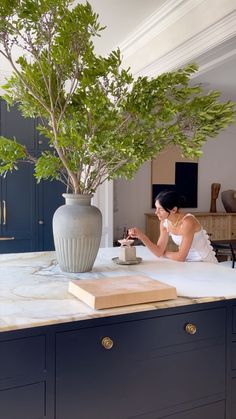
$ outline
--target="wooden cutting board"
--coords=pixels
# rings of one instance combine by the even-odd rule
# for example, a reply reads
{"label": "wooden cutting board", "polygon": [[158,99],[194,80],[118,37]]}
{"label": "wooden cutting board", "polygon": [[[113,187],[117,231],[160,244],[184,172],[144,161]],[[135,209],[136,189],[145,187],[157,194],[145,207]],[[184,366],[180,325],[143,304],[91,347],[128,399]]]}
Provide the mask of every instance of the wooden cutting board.
{"label": "wooden cutting board", "polygon": [[144,303],[173,299],[177,298],[176,288],[142,275],[136,275],[134,276],[127,276],[109,277],[102,279],[94,279],[76,280],[70,281],[68,291],[85,303],[95,309],[100,309],[116,307]]}

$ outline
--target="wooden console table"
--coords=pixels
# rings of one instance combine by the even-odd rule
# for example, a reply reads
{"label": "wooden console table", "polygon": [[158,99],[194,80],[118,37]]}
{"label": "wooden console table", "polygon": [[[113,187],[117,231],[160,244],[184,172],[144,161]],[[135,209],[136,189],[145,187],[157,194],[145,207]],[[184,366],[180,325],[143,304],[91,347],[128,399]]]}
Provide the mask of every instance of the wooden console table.
{"label": "wooden console table", "polygon": [[[199,221],[202,226],[207,232],[211,240],[229,240],[236,239],[236,213],[232,213],[220,212],[216,213],[198,212],[192,212]],[[159,221],[154,213],[145,213],[146,221],[146,233],[150,240],[155,243],[159,236]]]}

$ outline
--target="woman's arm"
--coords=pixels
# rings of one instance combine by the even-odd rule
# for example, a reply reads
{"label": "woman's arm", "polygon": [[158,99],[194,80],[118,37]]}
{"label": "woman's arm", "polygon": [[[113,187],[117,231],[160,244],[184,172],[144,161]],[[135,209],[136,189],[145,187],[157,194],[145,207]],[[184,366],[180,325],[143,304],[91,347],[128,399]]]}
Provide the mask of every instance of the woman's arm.
{"label": "woman's arm", "polygon": [[179,250],[174,252],[168,251],[164,252],[164,256],[170,259],[178,261],[185,261],[192,244],[193,239],[195,231],[196,231],[196,225],[195,221],[192,217],[188,217],[183,221],[181,229],[182,241],[179,247]]}
{"label": "woman's arm", "polygon": [[135,227],[136,228],[130,228],[128,231],[129,236],[133,238],[137,238],[142,241],[142,242],[154,255],[158,257],[163,256],[165,250],[168,242],[168,234],[167,230],[163,226],[161,221],[160,226],[160,235],[156,245],[139,229]]}

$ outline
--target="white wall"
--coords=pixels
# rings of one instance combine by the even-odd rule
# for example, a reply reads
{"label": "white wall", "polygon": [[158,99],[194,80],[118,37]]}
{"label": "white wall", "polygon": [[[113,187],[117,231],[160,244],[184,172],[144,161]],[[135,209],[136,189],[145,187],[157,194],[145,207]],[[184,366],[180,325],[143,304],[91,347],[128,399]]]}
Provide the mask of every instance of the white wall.
{"label": "white wall", "polygon": [[[212,70],[222,62],[222,66],[229,53],[234,57],[236,52],[234,39],[235,35],[235,0],[187,0],[179,3],[176,9],[173,2],[167,1],[156,15],[154,20],[150,18],[146,23],[121,46],[124,59],[123,64],[129,65],[133,74],[142,74],[154,76],[161,72],[180,67],[193,58]],[[236,189],[236,126],[232,126],[215,139],[210,139],[203,148],[203,155],[199,161],[198,186],[198,207],[191,210],[208,212],[210,208],[211,184],[216,182],[221,184],[221,191],[229,189]],[[151,205],[151,163],[147,162],[130,182],[123,180],[116,181],[114,187],[114,239],[120,238],[124,227],[137,226],[145,230],[145,212],[153,212]],[[196,82],[200,81],[209,85],[212,81],[216,82],[212,87],[223,92],[226,86],[224,79],[228,77],[222,67],[220,73],[215,71],[213,79],[210,74],[204,75],[203,79],[197,78]],[[222,100],[235,100],[231,91],[226,90],[226,97],[221,97]],[[220,195],[217,201],[217,211],[224,211]],[[235,78],[233,78],[232,91],[235,92]],[[214,49],[219,51],[211,53]],[[206,89],[210,91],[210,86]]]}
{"label": "white wall", "polygon": [[144,212],[150,212],[151,208],[151,166],[150,162],[146,162],[140,169],[132,181],[127,181],[121,179],[114,181],[114,217],[113,221],[114,225],[114,240],[121,238],[124,229],[133,226],[137,226],[143,229],[145,228]]}
{"label": "white wall", "polygon": [[[230,127],[215,139],[209,139],[203,148],[203,156],[199,159],[198,180],[198,208],[194,208],[193,211],[199,211],[208,212],[210,208],[211,184],[216,182],[221,184],[221,188],[219,196],[217,200],[217,211],[224,211],[220,196],[221,192],[228,189],[236,189],[236,125]],[[140,169],[132,181],[119,180],[115,181],[114,192],[114,239],[120,238],[124,227],[137,226],[145,231],[145,213],[154,211],[151,207],[151,163],[147,162]]]}
{"label": "white wall", "polygon": [[[220,195],[223,190],[232,189],[236,189],[236,125],[230,127],[222,134],[218,136],[218,138],[209,140],[203,148],[203,155],[200,159],[199,164],[198,187],[198,198],[199,202],[198,207],[198,211],[209,211],[210,205],[210,196],[211,184],[216,182],[221,184]],[[225,211],[219,194],[217,202],[217,211]]]}

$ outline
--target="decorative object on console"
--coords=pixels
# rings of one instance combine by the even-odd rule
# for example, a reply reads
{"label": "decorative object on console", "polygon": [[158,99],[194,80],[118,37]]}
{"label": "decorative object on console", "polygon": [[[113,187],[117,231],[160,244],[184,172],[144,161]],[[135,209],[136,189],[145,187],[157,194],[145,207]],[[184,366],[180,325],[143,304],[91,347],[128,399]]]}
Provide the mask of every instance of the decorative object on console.
{"label": "decorative object on console", "polygon": [[88,279],[76,281],[77,280],[70,281],[68,291],[87,304],[94,309],[100,309],[116,307],[158,301],[173,299],[177,298],[176,288],[145,276],[141,275],[137,275],[133,276],[120,276],[101,279]]}
{"label": "decorative object on console", "polygon": [[[98,21],[98,15],[94,13],[88,1],[84,4],[70,0],[29,0],[22,2],[1,2],[0,15],[0,52],[12,67],[14,73],[7,80],[4,97],[9,104],[17,104],[25,117],[34,117],[42,122],[38,129],[50,146],[49,150],[44,151],[40,156],[16,141],[1,136],[0,145],[0,175],[15,170],[19,161],[29,162],[35,166],[35,176],[38,181],[45,179],[57,179],[65,185],[66,192],[75,195],[92,195],[104,181],[119,178],[131,179],[142,164],[154,157],[169,144],[178,144],[183,154],[190,158],[199,156],[203,145],[209,137],[214,137],[235,120],[235,104],[229,101],[223,103],[218,100],[221,93],[213,91],[206,94],[201,85],[190,85],[191,75],[198,70],[197,64],[191,64],[181,69],[159,75],[155,78],[139,77],[135,80],[130,71],[122,68],[120,50],[116,50],[104,57],[95,55],[93,40],[93,36],[99,36],[103,28]],[[85,250],[79,245],[74,248],[74,259],[83,260],[79,257]],[[16,46],[19,53],[15,64],[13,52]],[[60,252],[57,239],[55,240],[56,254]],[[62,268],[70,265],[70,253],[68,259]],[[88,227],[84,227],[83,232],[90,231]],[[79,273],[84,267],[77,267]]]}
{"label": "decorative object on console", "polygon": [[217,211],[216,205],[216,201],[219,195],[220,187],[221,189],[221,184],[219,183],[212,183],[211,186],[211,198],[210,213],[216,213]]}
{"label": "decorative object on console", "polygon": [[221,193],[221,196],[222,202],[226,211],[227,212],[231,213],[236,213],[236,190],[226,190]]}

